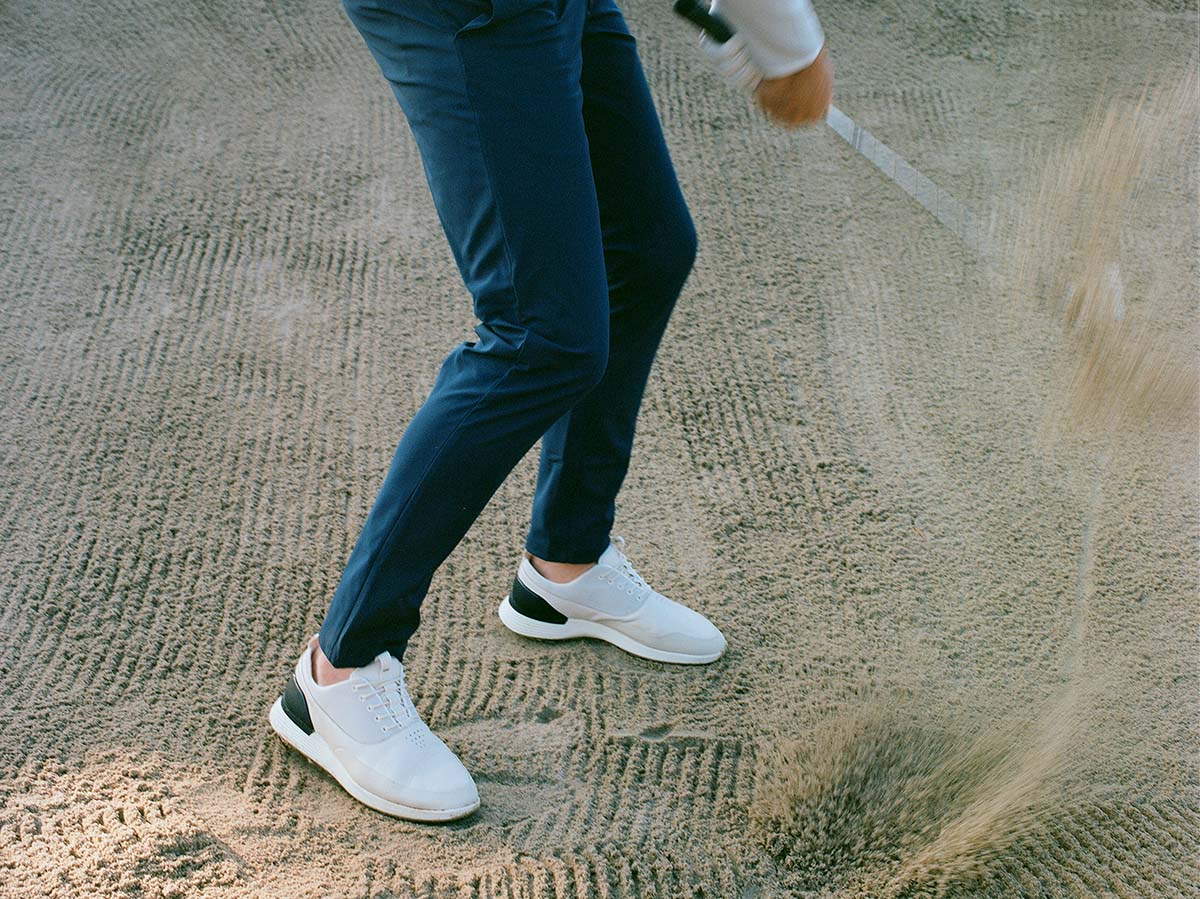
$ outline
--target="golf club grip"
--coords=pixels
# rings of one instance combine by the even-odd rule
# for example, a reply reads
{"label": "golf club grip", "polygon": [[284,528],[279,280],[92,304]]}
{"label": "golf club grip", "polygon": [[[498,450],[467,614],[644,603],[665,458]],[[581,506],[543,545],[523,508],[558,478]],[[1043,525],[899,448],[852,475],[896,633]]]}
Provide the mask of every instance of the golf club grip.
{"label": "golf club grip", "polygon": [[698,0],[675,0],[673,7],[674,11],[707,32],[712,39],[718,43],[724,43],[732,37],[733,31],[727,23],[719,16],[709,12],[706,6]]}

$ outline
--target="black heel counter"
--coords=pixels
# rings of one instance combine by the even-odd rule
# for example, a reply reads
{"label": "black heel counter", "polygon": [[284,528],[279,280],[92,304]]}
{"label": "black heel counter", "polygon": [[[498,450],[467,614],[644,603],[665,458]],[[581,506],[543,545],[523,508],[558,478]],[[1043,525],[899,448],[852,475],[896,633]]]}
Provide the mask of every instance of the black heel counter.
{"label": "black heel counter", "polygon": [[309,712],[307,702],[293,674],[289,679],[283,695],[281,704],[284,711],[288,716],[305,734],[310,736],[314,733],[314,729]]}
{"label": "black heel counter", "polygon": [[551,606],[541,597],[525,586],[517,577],[513,583],[509,603],[515,611],[529,618],[550,624],[563,624],[567,623],[567,617],[559,612]]}

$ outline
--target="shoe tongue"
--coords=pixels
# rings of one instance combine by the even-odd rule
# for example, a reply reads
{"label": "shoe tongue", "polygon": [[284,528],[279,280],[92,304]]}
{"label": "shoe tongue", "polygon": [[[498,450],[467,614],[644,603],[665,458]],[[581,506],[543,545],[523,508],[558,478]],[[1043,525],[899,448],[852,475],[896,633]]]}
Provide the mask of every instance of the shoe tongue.
{"label": "shoe tongue", "polygon": [[605,565],[616,568],[621,567],[622,554],[615,544],[610,543],[608,547],[599,558],[598,565]]}
{"label": "shoe tongue", "polygon": [[380,653],[367,665],[359,669],[359,675],[365,680],[372,682],[377,682],[394,677],[400,670],[400,662],[388,652],[384,651]]}

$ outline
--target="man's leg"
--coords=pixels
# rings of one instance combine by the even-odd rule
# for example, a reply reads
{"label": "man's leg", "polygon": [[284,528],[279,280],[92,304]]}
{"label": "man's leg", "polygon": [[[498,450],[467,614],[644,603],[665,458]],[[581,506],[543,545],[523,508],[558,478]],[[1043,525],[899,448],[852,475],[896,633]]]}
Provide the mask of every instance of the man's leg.
{"label": "man's leg", "polygon": [[362,667],[385,648],[399,659],[419,619],[418,609],[434,571],[454,547],[514,465],[545,430],[600,380],[608,360],[609,310],[601,226],[583,113],[580,44],[587,2],[535,0],[345,0],[346,9],[391,84],[414,133],[438,213],[479,318],[478,340],[458,346],[444,362],[428,399],[408,425],[340,581],[320,632],[320,647],[335,667]]}
{"label": "man's leg", "polygon": [[678,184],[632,36],[614,0],[592,0],[584,32],[582,47],[583,114],[603,232],[603,246],[609,290],[610,349],[607,369],[600,383],[552,425],[544,437],[531,528],[525,548],[538,559],[566,563],[594,563],[609,544],[616,497],[628,466],[638,411],[652,362],[672,309],[696,255],[696,232]]}

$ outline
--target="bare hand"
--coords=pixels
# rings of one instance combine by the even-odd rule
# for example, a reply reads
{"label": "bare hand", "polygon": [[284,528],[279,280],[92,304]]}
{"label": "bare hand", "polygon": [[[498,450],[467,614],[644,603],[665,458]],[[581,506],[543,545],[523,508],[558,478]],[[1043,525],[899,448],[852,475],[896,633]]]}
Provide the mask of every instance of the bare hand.
{"label": "bare hand", "polygon": [[805,68],[785,76],[761,81],[754,92],[756,100],[771,120],[790,130],[806,125],[814,125],[824,120],[831,102],[833,79],[832,67],[828,61],[826,50],[822,48],[815,60]]}

